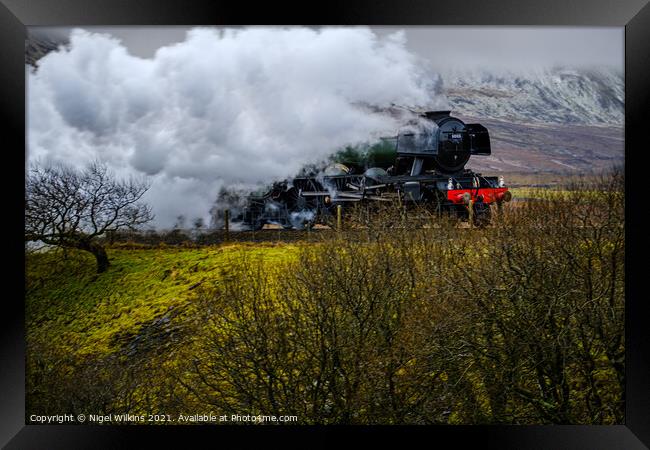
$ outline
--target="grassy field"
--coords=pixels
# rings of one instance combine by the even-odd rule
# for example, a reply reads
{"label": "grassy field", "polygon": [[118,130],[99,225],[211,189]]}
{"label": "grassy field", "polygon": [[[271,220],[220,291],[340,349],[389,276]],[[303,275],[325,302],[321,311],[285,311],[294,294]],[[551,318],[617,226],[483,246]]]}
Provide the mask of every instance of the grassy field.
{"label": "grassy field", "polygon": [[105,353],[116,350],[122,336],[136,335],[139,329],[172,309],[181,309],[191,306],[196,287],[218,281],[237,260],[247,259],[271,265],[296,257],[299,244],[262,244],[241,244],[199,248],[180,248],[126,249],[112,248],[108,250],[111,266],[107,272],[98,276],[95,272],[94,257],[84,252],[68,251],[66,256],[60,250],[29,254],[26,266],[26,320],[29,340],[44,342],[63,347],[75,354]]}

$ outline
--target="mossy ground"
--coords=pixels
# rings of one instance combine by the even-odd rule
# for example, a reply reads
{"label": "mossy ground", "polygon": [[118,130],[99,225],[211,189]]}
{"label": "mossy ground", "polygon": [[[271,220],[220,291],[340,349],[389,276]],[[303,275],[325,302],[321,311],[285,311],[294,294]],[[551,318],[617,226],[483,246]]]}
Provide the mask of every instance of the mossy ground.
{"label": "mossy ground", "polygon": [[108,248],[111,265],[106,273],[96,274],[94,258],[85,252],[52,250],[28,255],[26,265],[26,325],[28,341],[45,343],[66,349],[77,355],[108,353],[115,349],[120,336],[136,335],[142,325],[150,322],[171,309],[191,306],[197,286],[217,282],[234,265],[245,259],[254,260],[271,265],[296,257],[301,244],[235,244],[198,248],[154,248],[141,250]]}

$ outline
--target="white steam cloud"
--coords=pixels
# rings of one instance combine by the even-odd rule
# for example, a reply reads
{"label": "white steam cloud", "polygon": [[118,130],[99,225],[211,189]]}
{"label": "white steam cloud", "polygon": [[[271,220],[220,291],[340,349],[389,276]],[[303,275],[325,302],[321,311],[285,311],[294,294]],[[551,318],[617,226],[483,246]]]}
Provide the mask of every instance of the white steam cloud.
{"label": "white steam cloud", "polygon": [[28,73],[28,149],[30,161],[61,162],[81,166],[96,159],[106,162],[120,176],[144,174],[152,176],[152,187],[146,198],[157,217],[156,226],[170,226],[178,215],[207,218],[220,186],[238,183],[253,184],[291,176],[307,163],[323,159],[341,146],[370,141],[384,135],[394,135],[400,125],[395,117],[380,111],[392,104],[431,109],[446,107],[445,100],[435,95],[435,80],[424,68],[424,63],[406,49],[404,34],[399,32],[380,38],[367,28],[256,28],[237,29],[196,28],[188,32],[184,42],[160,48],[150,60],[131,55],[121,42],[109,35],[73,30],[68,48],[42,57],[37,70]]}

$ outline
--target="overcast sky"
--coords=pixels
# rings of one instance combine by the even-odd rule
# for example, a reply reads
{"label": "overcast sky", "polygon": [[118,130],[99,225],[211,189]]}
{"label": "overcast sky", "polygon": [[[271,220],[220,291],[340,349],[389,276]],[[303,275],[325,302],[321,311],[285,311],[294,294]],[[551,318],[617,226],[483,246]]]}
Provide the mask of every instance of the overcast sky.
{"label": "overcast sky", "polygon": [[[383,36],[398,30],[404,30],[407,38],[406,46],[409,50],[430,61],[433,67],[500,66],[507,68],[523,68],[534,66],[568,65],[573,66],[612,66],[622,70],[624,65],[624,27],[534,27],[512,26],[507,27],[489,26],[410,26],[404,27],[386,26],[382,27],[371,27],[378,35]],[[150,58],[160,46],[183,41],[188,27],[151,26],[137,27],[120,27],[85,27],[89,30],[108,33],[120,39],[133,55]],[[34,27],[30,30],[52,33],[60,36],[69,35],[69,28],[44,28]]]}

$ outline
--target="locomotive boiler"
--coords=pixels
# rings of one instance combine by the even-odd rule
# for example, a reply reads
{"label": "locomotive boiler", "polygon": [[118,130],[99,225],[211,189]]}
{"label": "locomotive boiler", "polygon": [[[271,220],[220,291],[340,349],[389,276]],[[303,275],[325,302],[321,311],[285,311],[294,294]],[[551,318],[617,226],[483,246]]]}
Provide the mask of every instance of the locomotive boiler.
{"label": "locomotive boiler", "polygon": [[344,209],[360,204],[389,202],[400,208],[426,210],[430,212],[453,214],[461,219],[472,218],[478,226],[489,223],[492,205],[509,201],[512,197],[502,177],[484,176],[464,168],[471,157],[492,154],[488,129],[479,124],[467,124],[445,111],[429,111],[420,113],[418,119],[402,129],[396,137],[385,140],[383,144],[368,153],[363,161],[343,159],[321,171],[275,183],[265,194],[249,196],[245,209],[233,220],[240,220],[248,229],[259,230],[267,223],[278,224],[286,228],[302,229],[318,223],[329,224],[340,204]]}

